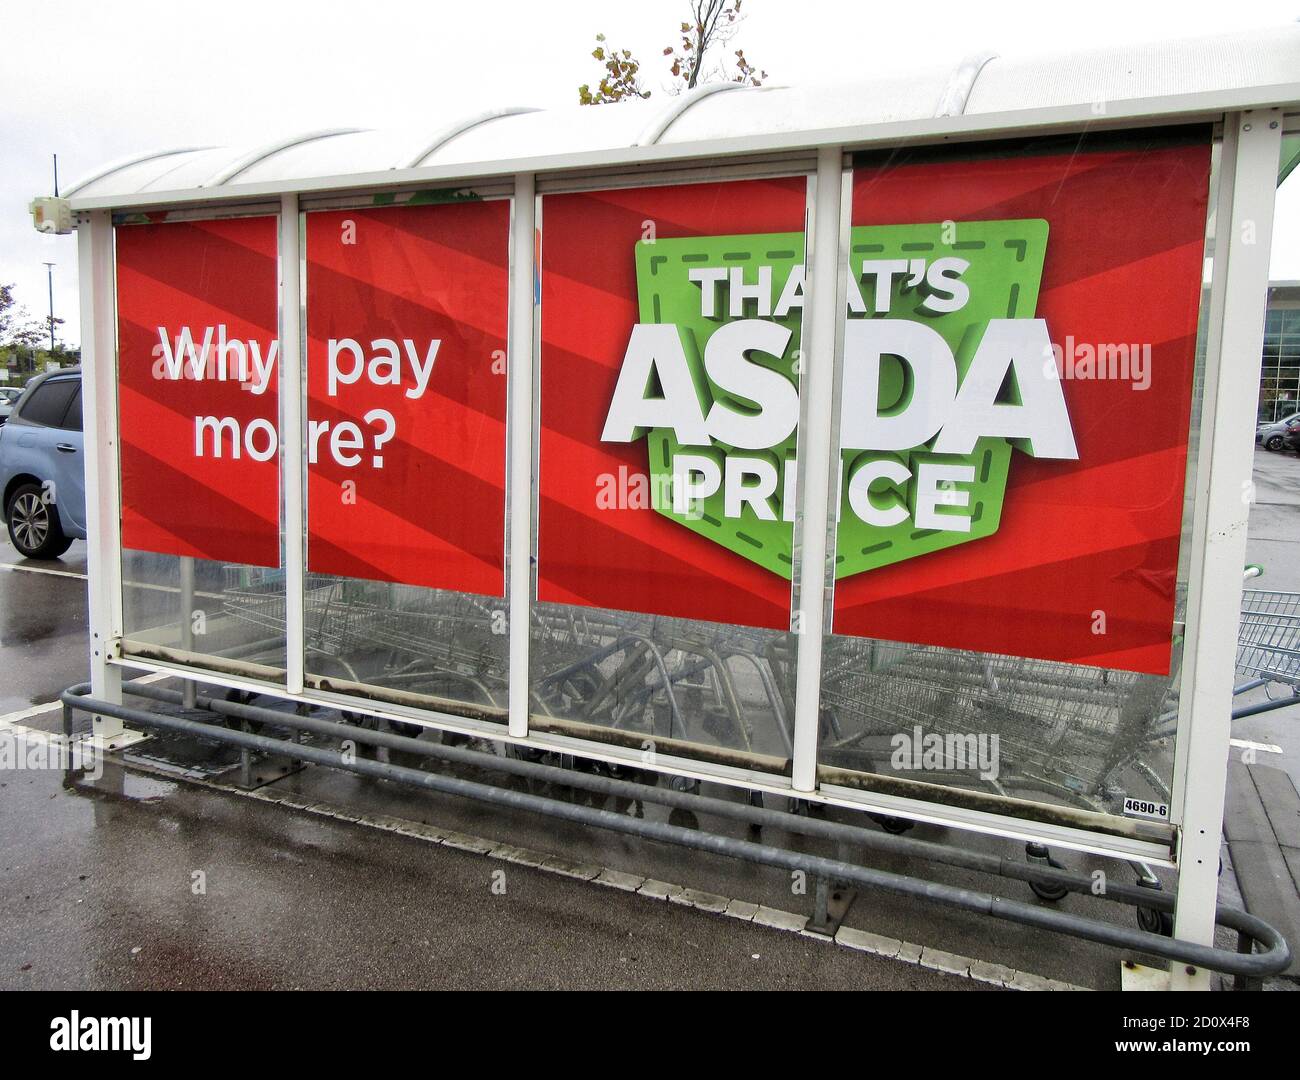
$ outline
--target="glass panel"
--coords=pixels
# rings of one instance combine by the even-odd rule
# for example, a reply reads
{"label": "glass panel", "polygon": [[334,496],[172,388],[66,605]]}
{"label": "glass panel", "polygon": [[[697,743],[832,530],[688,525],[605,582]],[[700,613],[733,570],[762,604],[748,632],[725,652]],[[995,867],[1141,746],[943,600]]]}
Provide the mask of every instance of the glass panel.
{"label": "glass panel", "polygon": [[248,677],[283,681],[285,665],[285,587],[283,570],[137,551],[123,550],[123,621],[126,653],[146,659],[181,660],[192,658],[206,668]]}
{"label": "glass panel", "polygon": [[864,156],[855,161],[848,320],[840,383],[842,456],[833,627],[824,644],[820,764],[823,781],[997,810],[1008,796],[1112,814],[1124,813],[1124,796],[1168,804],[1185,582],[1180,571],[1211,151],[1208,128]]}
{"label": "glass panel", "polygon": [[461,193],[420,196],[403,205],[314,211],[305,215],[307,438],[307,521],[304,611],[306,682],[317,688],[496,721],[506,719],[508,666],[508,605],[505,596],[505,489],[510,201]]}
{"label": "glass panel", "polygon": [[532,728],[776,772],[788,770],[794,682],[790,609],[793,570],[799,340],[803,301],[806,176],[546,195],[541,201],[542,274],[537,602],[532,615]]}
{"label": "glass panel", "polygon": [[532,730],[581,736],[647,751],[654,750],[778,773],[789,772],[795,680],[793,635],[754,628],[569,605],[541,603],[533,611],[531,656],[533,707]]}
{"label": "glass panel", "polygon": [[503,599],[375,581],[309,573],[304,586],[306,665],[310,684],[324,690],[354,693],[392,702],[497,721],[506,719],[508,666],[507,606]]}

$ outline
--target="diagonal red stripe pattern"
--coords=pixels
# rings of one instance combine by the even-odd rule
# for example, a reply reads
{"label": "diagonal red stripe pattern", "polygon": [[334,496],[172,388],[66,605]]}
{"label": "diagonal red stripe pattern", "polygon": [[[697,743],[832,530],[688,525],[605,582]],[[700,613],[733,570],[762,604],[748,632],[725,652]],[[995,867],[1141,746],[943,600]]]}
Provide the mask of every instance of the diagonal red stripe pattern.
{"label": "diagonal red stripe pattern", "polygon": [[[240,378],[170,378],[160,355],[161,337],[174,345],[183,327],[189,329],[198,346],[211,327],[214,354],[219,327],[229,341],[256,342],[263,358],[270,355],[278,337],[277,218],[262,216],[197,222],[160,222],[119,226],[116,231],[119,409],[121,436],[122,544],[131,549],[272,567],[280,564],[278,453],[258,461],[243,439],[252,424],[264,425],[253,437],[253,449],[260,453],[273,443],[278,425],[278,363],[264,392],[256,393]],[[231,418],[238,435],[207,439],[200,454],[195,432],[198,417]]]}
{"label": "diagonal red stripe pattern", "polygon": [[[312,571],[497,596],[504,595],[505,476],[509,231],[509,201],[493,200],[311,212],[306,225],[307,369],[309,433],[307,562]],[[340,349],[331,373],[330,341],[354,341],[364,360]],[[396,368],[386,360],[394,347],[400,356]]]}
{"label": "diagonal red stripe pattern", "polygon": [[904,152],[880,167],[860,167],[854,177],[853,224],[950,220],[960,238],[962,220],[1045,218],[1050,226],[1038,311],[1055,344],[1149,346],[1148,386],[1129,378],[1075,378],[1068,349],[1062,361],[1063,388],[1079,452],[1077,462],[1041,461],[1014,452],[1000,527],[993,536],[838,582],[834,602],[834,629],[841,633],[1166,674],[1171,666],[1176,574],[1182,521],[1210,164],[1210,134],[1200,128],[1151,132],[1117,147],[1092,138],[1060,153],[928,157],[914,161]]}

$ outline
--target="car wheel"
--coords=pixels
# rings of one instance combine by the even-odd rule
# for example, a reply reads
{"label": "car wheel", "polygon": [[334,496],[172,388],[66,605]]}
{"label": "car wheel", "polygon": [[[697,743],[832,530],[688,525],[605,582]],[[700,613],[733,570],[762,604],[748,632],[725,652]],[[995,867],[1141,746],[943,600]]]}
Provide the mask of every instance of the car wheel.
{"label": "car wheel", "polygon": [[36,559],[54,559],[67,551],[73,541],[62,532],[57,514],[44,497],[44,491],[39,485],[29,483],[19,487],[12,493],[6,511],[9,535],[14,546],[24,557]]}
{"label": "car wheel", "polygon": [[1279,435],[1274,435],[1265,442],[1265,448],[1271,451],[1280,451],[1283,447],[1283,438]]}

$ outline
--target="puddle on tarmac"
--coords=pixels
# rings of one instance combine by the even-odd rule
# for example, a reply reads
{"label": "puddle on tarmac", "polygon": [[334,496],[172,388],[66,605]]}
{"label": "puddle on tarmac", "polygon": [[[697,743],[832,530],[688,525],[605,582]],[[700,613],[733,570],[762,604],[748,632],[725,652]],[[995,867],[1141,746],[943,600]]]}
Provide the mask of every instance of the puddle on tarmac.
{"label": "puddle on tarmac", "polygon": [[151,803],[159,802],[175,794],[179,786],[177,782],[125,768],[120,763],[105,762],[103,775],[96,781],[82,780],[84,787],[99,795],[130,800],[134,802]]}
{"label": "puddle on tarmac", "polygon": [[175,782],[131,772],[125,772],[121,794],[127,798],[138,801],[157,801],[173,794],[179,785]]}

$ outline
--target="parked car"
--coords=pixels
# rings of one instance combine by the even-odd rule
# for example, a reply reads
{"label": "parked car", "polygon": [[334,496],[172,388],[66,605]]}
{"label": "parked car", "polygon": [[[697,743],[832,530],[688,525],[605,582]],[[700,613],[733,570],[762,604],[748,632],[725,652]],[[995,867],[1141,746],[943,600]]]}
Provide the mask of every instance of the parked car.
{"label": "parked car", "polygon": [[12,411],[13,407],[21,396],[23,389],[16,387],[0,386],[0,426],[5,423]]}
{"label": "parked car", "polygon": [[1300,417],[1296,417],[1288,426],[1282,438],[1282,449],[1293,451],[1300,457]]}
{"label": "parked car", "polygon": [[0,429],[0,489],[4,518],[13,546],[27,558],[54,559],[66,551],[74,539],[85,539],[85,500],[81,386],[81,371],[75,368],[42,374],[29,383],[7,422]]}
{"label": "parked car", "polygon": [[1283,442],[1288,426],[1294,422],[1300,419],[1300,413],[1293,413],[1274,421],[1257,425],[1256,442],[1271,451],[1278,451],[1283,449]]}

